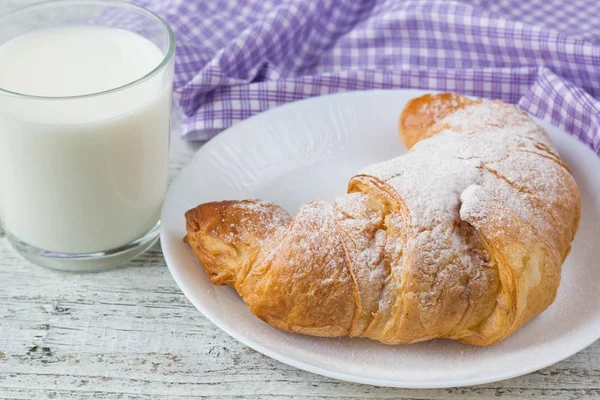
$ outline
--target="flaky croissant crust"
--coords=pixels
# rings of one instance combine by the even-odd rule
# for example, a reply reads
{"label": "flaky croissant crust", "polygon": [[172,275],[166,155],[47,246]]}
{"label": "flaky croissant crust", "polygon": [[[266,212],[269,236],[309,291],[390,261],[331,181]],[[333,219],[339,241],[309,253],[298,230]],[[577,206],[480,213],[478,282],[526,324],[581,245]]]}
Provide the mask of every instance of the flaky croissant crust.
{"label": "flaky croissant crust", "polygon": [[254,315],[274,326],[292,332],[329,337],[341,336],[366,337],[389,344],[411,343],[437,338],[448,338],[475,345],[491,345],[508,336],[553,303],[560,280],[561,266],[569,251],[580,219],[580,198],[577,185],[544,130],[516,107],[498,101],[484,102],[449,93],[422,96],[409,102],[400,117],[399,132],[409,152],[403,156],[366,168],[349,181],[348,193],[332,202],[316,201],[303,205],[295,218],[273,203],[253,200],[206,203],[186,212],[187,241],[213,284],[233,286]]}

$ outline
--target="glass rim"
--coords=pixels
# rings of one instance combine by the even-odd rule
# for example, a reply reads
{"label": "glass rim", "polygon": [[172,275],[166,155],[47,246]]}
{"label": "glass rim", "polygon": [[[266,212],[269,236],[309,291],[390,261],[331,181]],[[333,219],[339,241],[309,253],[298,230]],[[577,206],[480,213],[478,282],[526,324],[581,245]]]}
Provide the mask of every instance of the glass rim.
{"label": "glass rim", "polygon": [[161,62],[149,72],[143,76],[123,85],[107,90],[79,95],[63,96],[42,96],[16,92],[0,87],[0,95],[7,95],[13,97],[42,100],[63,100],[80,99],[101,96],[121,91],[135,86],[153,77],[163,70],[171,62],[174,57],[176,44],[174,34],[170,26],[162,17],[142,6],[123,0],[47,0],[22,7],[0,14],[0,23],[6,18],[33,9],[71,3],[77,3],[83,5],[89,5],[93,4],[107,6],[113,5],[118,7],[129,8],[142,12],[158,21],[163,27],[167,33],[169,38],[169,47]]}

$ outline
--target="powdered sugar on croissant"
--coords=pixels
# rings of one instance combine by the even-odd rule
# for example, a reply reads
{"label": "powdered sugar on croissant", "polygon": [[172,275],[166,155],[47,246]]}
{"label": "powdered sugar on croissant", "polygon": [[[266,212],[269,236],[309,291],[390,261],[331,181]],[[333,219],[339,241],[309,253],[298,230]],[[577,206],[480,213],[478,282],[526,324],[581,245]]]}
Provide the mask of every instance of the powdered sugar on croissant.
{"label": "powdered sugar on croissant", "polygon": [[305,204],[294,219],[273,203],[255,201],[206,203],[187,212],[187,240],[213,283],[234,286],[254,315],[281,329],[318,336],[363,336],[389,344],[410,343],[441,337],[476,345],[490,345],[509,335],[553,303],[559,283],[561,266],[567,255],[579,221],[580,199],[577,185],[543,129],[516,107],[500,102],[479,102],[448,93],[415,99],[408,104],[400,119],[400,134],[410,150],[406,155],[364,169],[350,180],[348,193],[332,202],[318,201]]}

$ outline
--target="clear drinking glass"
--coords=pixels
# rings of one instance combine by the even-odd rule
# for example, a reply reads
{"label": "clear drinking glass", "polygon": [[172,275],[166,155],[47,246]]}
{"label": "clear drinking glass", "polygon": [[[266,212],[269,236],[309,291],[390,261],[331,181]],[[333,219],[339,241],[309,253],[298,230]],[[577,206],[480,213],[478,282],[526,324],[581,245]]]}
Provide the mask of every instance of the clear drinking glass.
{"label": "clear drinking glass", "polygon": [[[37,264],[64,270],[91,271],[115,266],[149,248],[158,239],[160,210],[167,187],[168,171],[169,129],[175,45],[173,32],[160,17],[141,7],[117,0],[56,0],[29,6],[0,16],[0,47],[32,33],[65,27],[69,29],[118,29],[150,41],[160,52],[156,64],[145,75],[116,87],[93,93],[76,93],[55,97],[50,93],[18,92],[0,84],[0,219],[7,238],[16,251]],[[30,51],[44,51],[43,46],[34,47]],[[70,51],[66,42],[63,51]]]}

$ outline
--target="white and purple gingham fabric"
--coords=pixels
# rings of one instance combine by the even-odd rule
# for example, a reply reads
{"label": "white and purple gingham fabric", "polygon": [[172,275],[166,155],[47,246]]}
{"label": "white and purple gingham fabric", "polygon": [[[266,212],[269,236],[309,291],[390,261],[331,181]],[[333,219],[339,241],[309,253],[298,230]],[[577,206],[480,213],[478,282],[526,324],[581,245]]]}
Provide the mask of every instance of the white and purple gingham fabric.
{"label": "white and purple gingham fabric", "polygon": [[286,102],[335,92],[376,88],[418,88],[456,92],[517,103],[529,112],[563,127],[600,153],[600,0],[467,0],[463,1],[383,0],[135,0],[164,17],[175,31],[178,45],[176,63],[175,96],[184,113],[184,136],[191,140],[205,140],[242,119]]}

